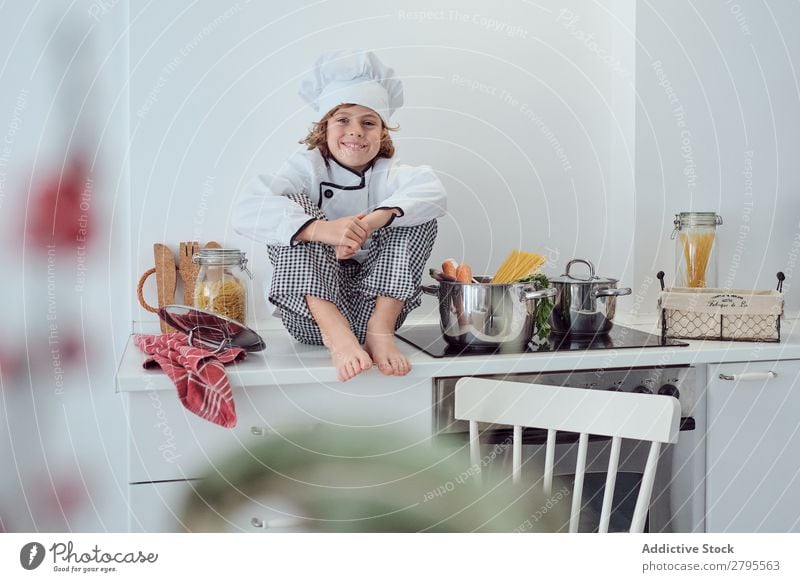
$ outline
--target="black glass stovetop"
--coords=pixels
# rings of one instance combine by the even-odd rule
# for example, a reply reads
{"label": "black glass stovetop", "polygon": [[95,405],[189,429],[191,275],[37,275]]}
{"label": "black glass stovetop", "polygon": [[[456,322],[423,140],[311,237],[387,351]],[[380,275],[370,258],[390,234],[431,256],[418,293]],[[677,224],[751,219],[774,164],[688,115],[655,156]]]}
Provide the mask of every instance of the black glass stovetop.
{"label": "black glass stovetop", "polygon": [[396,335],[405,342],[436,358],[456,356],[466,356],[496,354],[535,353],[543,352],[638,348],[673,346],[688,346],[688,343],[662,337],[623,326],[615,325],[609,333],[580,337],[551,335],[546,342],[532,341],[524,349],[510,348],[475,348],[450,346],[443,338],[438,324],[408,326],[397,331]]}

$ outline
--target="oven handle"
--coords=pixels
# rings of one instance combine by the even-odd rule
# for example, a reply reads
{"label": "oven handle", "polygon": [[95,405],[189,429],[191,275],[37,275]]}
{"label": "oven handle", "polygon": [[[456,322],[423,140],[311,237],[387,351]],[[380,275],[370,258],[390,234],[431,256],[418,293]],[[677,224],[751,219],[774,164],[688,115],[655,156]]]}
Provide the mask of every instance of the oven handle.
{"label": "oven handle", "polygon": [[757,372],[734,374],[730,375],[721,373],[719,375],[719,379],[729,381],[755,381],[772,379],[777,377],[777,374],[773,371],[769,371],[763,373]]}

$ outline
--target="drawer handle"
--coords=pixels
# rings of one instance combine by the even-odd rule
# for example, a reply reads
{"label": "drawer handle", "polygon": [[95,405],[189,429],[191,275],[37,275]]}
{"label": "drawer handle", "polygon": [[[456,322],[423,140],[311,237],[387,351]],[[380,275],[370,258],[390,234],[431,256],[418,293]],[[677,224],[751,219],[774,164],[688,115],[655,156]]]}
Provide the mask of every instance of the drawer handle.
{"label": "drawer handle", "polygon": [[301,519],[292,517],[278,518],[272,519],[265,522],[265,521],[258,517],[253,517],[250,522],[253,527],[263,529],[281,529],[296,528],[302,526],[304,522]]}
{"label": "drawer handle", "polygon": [[[250,433],[255,436],[263,436],[277,433],[275,429],[268,427],[258,426],[250,426]],[[297,426],[291,430],[301,432],[312,432],[316,430],[319,426],[319,424],[313,424],[309,425]],[[277,431],[281,430],[278,427]]]}
{"label": "drawer handle", "polygon": [[777,373],[773,371],[769,371],[764,373],[758,372],[735,374],[731,375],[720,373],[718,377],[722,380],[733,381],[748,381],[769,380],[777,377]]}

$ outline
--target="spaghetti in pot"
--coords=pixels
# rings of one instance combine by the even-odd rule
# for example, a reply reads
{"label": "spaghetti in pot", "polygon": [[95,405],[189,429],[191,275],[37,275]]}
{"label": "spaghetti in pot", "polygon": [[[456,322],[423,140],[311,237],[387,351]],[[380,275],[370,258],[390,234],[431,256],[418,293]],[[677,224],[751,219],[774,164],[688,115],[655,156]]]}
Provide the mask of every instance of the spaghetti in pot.
{"label": "spaghetti in pot", "polygon": [[518,250],[513,250],[507,257],[501,265],[492,279],[492,283],[497,283],[502,284],[514,282],[529,276],[535,274],[546,261],[544,256],[534,253],[525,252]]}

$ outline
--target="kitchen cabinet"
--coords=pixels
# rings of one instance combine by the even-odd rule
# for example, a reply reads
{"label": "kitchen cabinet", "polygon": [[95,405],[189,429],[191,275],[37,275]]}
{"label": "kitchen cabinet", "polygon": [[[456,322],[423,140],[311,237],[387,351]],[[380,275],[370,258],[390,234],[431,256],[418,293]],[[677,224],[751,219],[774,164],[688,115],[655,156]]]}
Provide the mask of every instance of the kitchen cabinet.
{"label": "kitchen cabinet", "polygon": [[[706,489],[706,532],[800,532],[800,436],[800,387],[797,380],[800,375],[800,360],[721,364],[709,366],[709,378],[707,390]],[[740,378],[741,373],[757,375]],[[721,374],[734,379],[720,379]],[[767,377],[771,371],[775,377]]]}
{"label": "kitchen cabinet", "polygon": [[[263,332],[268,349],[228,368],[238,417],[235,429],[220,428],[186,411],[178,400],[173,384],[164,373],[142,369],[142,354],[130,341],[117,372],[117,388],[126,405],[128,441],[131,531],[184,531],[177,519],[196,479],[212,473],[221,460],[252,450],[269,435],[285,436],[289,430],[311,430],[320,425],[389,428],[409,445],[430,440],[433,422],[432,378],[472,375],[556,372],[618,368],[693,365],[700,375],[695,412],[696,431],[685,433],[674,448],[672,488],[678,500],[668,516],[673,532],[702,530],[702,516],[707,514],[707,531],[799,531],[800,461],[792,458],[800,439],[795,418],[800,410],[800,395],[793,384],[800,371],[800,336],[789,321],[783,326],[784,338],[780,344],[755,344],[711,341],[691,342],[689,348],[650,348],[642,350],[602,350],[540,354],[493,354],[460,358],[432,358],[405,344],[400,345],[414,364],[410,375],[400,378],[383,377],[376,369],[343,384],[338,382],[325,349],[299,345],[282,330]],[[264,513],[263,507],[277,507],[273,502],[238,509],[242,515],[222,515],[221,529],[253,532],[252,517],[268,521],[274,517]],[[733,382],[717,380],[719,373],[761,372],[776,370],[778,377],[767,382]],[[709,456],[692,454],[694,465],[687,471],[685,458],[698,448]],[[704,475],[708,466],[706,486],[698,485],[694,475]],[[691,519],[680,518],[681,509],[691,505]],[[706,416],[706,393],[711,405]]]}
{"label": "kitchen cabinet", "polygon": [[[232,429],[219,427],[187,411],[180,403],[173,387],[155,390],[132,390],[124,393],[128,418],[128,466],[130,497],[130,531],[155,532],[180,532],[188,529],[180,517],[197,483],[229,459],[257,450],[269,437],[289,438],[298,431],[309,431],[326,424],[356,427],[383,426],[399,435],[403,445],[410,445],[429,438],[431,425],[431,380],[387,378],[375,371],[344,384],[323,382],[286,385],[265,384],[233,387],[238,424]],[[235,507],[235,514],[220,516],[214,527],[227,531],[279,531],[280,527],[253,526],[253,518],[266,523],[284,516],[274,508],[280,508],[280,500],[260,501],[249,507]]]}

